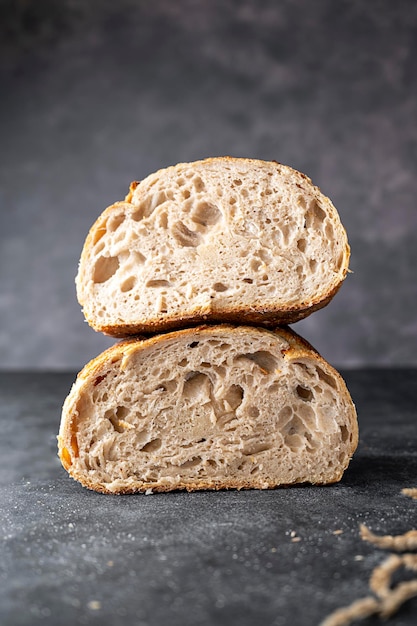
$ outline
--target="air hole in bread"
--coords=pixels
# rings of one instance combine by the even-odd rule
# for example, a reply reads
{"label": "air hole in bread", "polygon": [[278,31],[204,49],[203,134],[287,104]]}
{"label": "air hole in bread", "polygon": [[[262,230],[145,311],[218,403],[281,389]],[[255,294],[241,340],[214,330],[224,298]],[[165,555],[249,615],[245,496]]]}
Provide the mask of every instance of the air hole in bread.
{"label": "air hole in bread", "polygon": [[193,213],[191,218],[194,222],[206,227],[214,225],[221,219],[222,215],[221,211],[217,208],[214,204],[206,202],[200,202]]}
{"label": "air hole in bread", "polygon": [[143,446],[140,450],[140,452],[153,452],[159,450],[162,444],[162,440],[159,438],[155,438],[157,439],[152,440]]}
{"label": "air hole in bread", "polygon": [[186,200],[190,198],[191,194],[191,193],[189,189],[185,189],[182,193],[182,198]]}
{"label": "air hole in bread", "polygon": [[282,240],[284,245],[288,245],[289,241],[290,234],[292,229],[291,228],[288,224],[284,224],[281,226]]}
{"label": "air hole in bread", "polygon": [[329,240],[333,240],[334,235],[334,231],[333,226],[331,222],[327,222],[325,228],[325,234],[326,236]]}
{"label": "air hole in bread", "polygon": [[160,191],[150,198],[150,203],[149,200],[146,204],[146,206],[144,216],[147,217],[152,214],[153,211],[167,200],[167,195],[164,191]]}
{"label": "air hole in bread", "polygon": [[210,393],[212,386],[211,381],[207,375],[201,372],[195,371],[187,373],[183,387],[183,397],[189,400],[196,401],[197,399],[200,401],[210,401]]}
{"label": "air hole in bread", "polygon": [[166,212],[164,211],[160,213],[158,217],[159,224],[165,231],[168,227],[168,217]]}
{"label": "air hole in bread", "polygon": [[317,366],[316,369],[318,376],[322,381],[326,383],[334,389],[337,389],[337,385],[336,382],[333,377],[328,374],[321,368]]}
{"label": "air hole in bread", "polygon": [[172,234],[177,243],[181,246],[186,247],[197,247],[200,242],[200,236],[197,232],[191,231],[182,221],[177,221],[174,225],[172,229]]}
{"label": "air hole in bread", "polygon": [[297,246],[300,251],[304,253],[306,249],[307,243],[306,239],[302,238],[297,241]]}
{"label": "air hole in bread", "polygon": [[228,412],[218,416],[216,423],[219,428],[223,428],[225,427],[231,422],[236,419],[236,416],[234,412]]}
{"label": "air hole in bread", "polygon": [[291,418],[293,414],[293,410],[291,406],[284,406],[280,411],[278,417],[278,423],[282,426],[286,424]]}
{"label": "air hole in bread", "polygon": [[307,402],[310,402],[313,398],[314,397],[313,393],[310,389],[305,387],[299,384],[296,388],[296,394],[303,400]]}
{"label": "air hole in bread", "polygon": [[142,220],[144,216],[145,212],[145,205],[141,204],[132,211],[131,216],[132,220],[138,222]]}
{"label": "air hole in bread", "polygon": [[272,256],[270,251],[264,248],[262,248],[257,251],[257,254],[262,261],[266,264],[270,263],[272,260]]}
{"label": "air hole in bread", "polygon": [[297,408],[297,414],[300,418],[307,429],[314,431],[317,429],[317,416],[311,405],[305,403]]}
{"label": "air hole in bread", "polygon": [[166,295],[160,294],[158,297],[156,304],[156,309],[158,313],[167,313],[167,300],[165,296]]}
{"label": "air hole in bread", "polygon": [[228,290],[229,288],[228,286],[223,283],[219,282],[218,282],[213,285],[213,290],[217,292],[224,292]]}
{"label": "air hole in bread", "polygon": [[254,280],[253,282],[253,279],[249,278],[243,278],[243,282],[247,283],[248,284],[253,284]]}
{"label": "air hole in bread", "polygon": [[341,464],[344,464],[346,457],[346,453],[345,451],[341,451],[338,456],[338,459]]}
{"label": "air hole in bread", "polygon": [[228,390],[226,394],[223,398],[224,401],[228,403],[229,407],[234,411],[240,406],[243,400],[244,394],[244,390],[239,384],[233,384]]}
{"label": "air hole in bread", "polygon": [[299,368],[302,372],[302,373],[306,375],[310,378],[315,378],[315,373],[314,369],[313,372],[310,367],[304,362],[300,361],[296,361],[292,362],[293,367]]}
{"label": "air hole in bread", "polygon": [[186,468],[190,468],[198,466],[201,462],[202,460],[200,456],[197,456],[192,459],[185,462],[180,465],[179,467],[183,469]]}
{"label": "air hole in bread", "polygon": [[107,232],[106,228],[106,224],[105,224],[99,228],[96,229],[93,236],[93,240],[92,242],[94,246]]}
{"label": "air hole in bread", "polygon": [[257,407],[252,405],[253,406],[248,407],[247,411],[249,416],[254,418],[258,417],[260,412],[258,408]]}
{"label": "air hole in bread", "polygon": [[146,260],[146,257],[140,252],[136,250],[135,251],[131,251],[131,255],[133,258],[134,262],[140,264],[144,264]]}
{"label": "air hole in bread", "polygon": [[346,426],[344,425],[343,424],[340,428],[342,440],[345,443],[349,438],[349,432]]}
{"label": "air hole in bread", "polygon": [[188,359],[184,358],[180,360],[178,364],[181,367],[186,367],[184,366],[188,365]]}
{"label": "air hole in bread", "polygon": [[257,272],[261,266],[262,264],[262,262],[255,259],[252,259],[250,263],[250,266],[253,271]]}
{"label": "air hole in bread", "polygon": [[118,406],[115,411],[113,409],[109,409],[104,413],[104,418],[109,420],[113,427],[116,432],[121,433],[125,432],[127,428],[131,427],[131,425],[124,422],[124,418],[128,415],[129,411],[126,407],[122,406]]}
{"label": "air hole in bread", "polygon": [[325,219],[326,215],[325,211],[320,207],[316,200],[313,200],[311,203],[309,208],[305,215],[306,225],[307,228],[311,228],[320,229],[323,221]]}
{"label": "air hole in bread", "polygon": [[130,411],[129,410],[126,406],[120,405],[118,407],[117,405],[116,411],[115,413],[118,419],[123,419],[128,415]]}
{"label": "air hole in bread", "polygon": [[200,177],[196,177],[193,182],[196,191],[199,192],[203,191],[205,189],[205,185],[203,181]]}
{"label": "air hole in bread", "polygon": [[104,241],[100,241],[96,246],[94,250],[94,254],[97,255],[101,253],[104,249],[106,246],[105,242]]}
{"label": "air hole in bread", "polygon": [[95,378],[93,385],[95,387],[101,383],[107,376],[108,375],[107,373],[102,375],[101,375]]}
{"label": "air hole in bread", "polygon": [[168,281],[164,279],[155,279],[147,281],[145,286],[149,288],[157,288],[170,287],[171,283]]}
{"label": "air hole in bread", "polygon": [[284,437],[284,443],[293,451],[303,445],[303,439],[306,439],[301,435],[305,432],[305,427],[303,421],[295,414],[292,419],[287,423],[286,429],[286,433]]}
{"label": "air hole in bread", "polygon": [[238,360],[242,359],[247,359],[253,362],[260,368],[263,373],[268,374],[273,373],[277,368],[277,360],[270,352],[261,350],[253,353],[247,353],[236,358]]}
{"label": "air hole in bread", "polygon": [[315,259],[310,259],[309,263],[309,267],[312,273],[314,273],[316,271],[318,263],[317,262]]}
{"label": "air hole in bread", "polygon": [[243,185],[242,184],[242,180],[240,179],[237,179],[233,180],[233,183],[237,186]]}
{"label": "air hole in bread", "polygon": [[297,198],[297,202],[298,206],[299,206],[303,209],[307,208],[306,207],[306,201],[304,197],[305,196],[298,196]]}
{"label": "air hole in bread", "polygon": [[250,474],[252,475],[259,472],[259,466],[255,466],[251,471]]}
{"label": "air hole in bread", "polygon": [[[192,342],[187,346],[190,348],[194,348],[198,346],[199,344],[199,342],[198,341],[194,341]],[[228,345],[227,347],[229,347]]]}
{"label": "air hole in bread", "polygon": [[263,443],[253,443],[244,448],[243,453],[246,456],[253,456],[261,453],[268,450],[272,448],[271,444]]}
{"label": "air hole in bread", "polygon": [[123,222],[125,218],[125,214],[121,214],[110,217],[107,223],[107,230],[110,232],[114,232]]}
{"label": "air hole in bread", "polygon": [[110,279],[117,271],[119,267],[119,261],[118,257],[112,257],[100,256],[96,262],[94,267],[93,274],[92,278],[94,283],[103,283]]}
{"label": "air hole in bread", "polygon": [[120,287],[121,292],[128,292],[132,290],[136,283],[136,276],[132,276],[123,281],[123,282]]}

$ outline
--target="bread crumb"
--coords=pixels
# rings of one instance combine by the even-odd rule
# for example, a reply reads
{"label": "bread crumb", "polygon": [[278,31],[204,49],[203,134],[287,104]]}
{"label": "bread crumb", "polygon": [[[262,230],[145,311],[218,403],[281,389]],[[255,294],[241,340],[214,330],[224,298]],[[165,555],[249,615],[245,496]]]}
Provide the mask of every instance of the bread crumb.
{"label": "bread crumb", "polygon": [[301,540],[301,538],[296,536],[294,537],[292,537],[291,542],[296,543],[296,542],[300,542]]}
{"label": "bread crumb", "polygon": [[360,561],[364,560],[364,556],[362,555],[355,555],[354,560],[356,561]]}
{"label": "bread crumb", "polygon": [[334,530],[332,534],[335,535],[339,535],[343,534],[344,531],[341,529],[336,529],[338,530]]}
{"label": "bread crumb", "polygon": [[90,610],[100,610],[101,608],[101,602],[96,600],[92,600],[88,602],[88,605],[87,605]]}
{"label": "bread crumb", "polygon": [[152,488],[148,488],[147,490],[146,488],[145,495],[153,495],[153,491]]}

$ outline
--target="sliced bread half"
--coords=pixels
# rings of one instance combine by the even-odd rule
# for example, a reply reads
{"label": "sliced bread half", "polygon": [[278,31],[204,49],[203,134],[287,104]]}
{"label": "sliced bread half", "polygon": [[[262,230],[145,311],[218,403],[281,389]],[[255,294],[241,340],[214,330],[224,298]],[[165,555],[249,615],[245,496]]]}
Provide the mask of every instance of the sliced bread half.
{"label": "sliced bread half", "polygon": [[176,165],[152,174],[140,183],[132,183],[130,192],[125,201],[107,208],[92,227],[84,245],[76,281],[78,298],[87,321],[95,329],[117,337],[176,329],[205,321],[216,322],[247,323],[270,326],[295,322],[327,304],[340,287],[347,273],[350,253],[346,235],[335,207],[305,175],[275,162],[224,157]]}
{"label": "sliced bread half", "polygon": [[59,457],[70,475],[88,488],[105,493],[236,488],[270,488],[297,483],[325,484],[339,481],[357,445],[358,432],[355,408],[343,379],[313,348],[292,331],[284,328],[272,331],[255,327],[219,325],[177,331],[143,340],[135,339],[117,344],[88,364],[81,372],[64,404],[59,435]]}

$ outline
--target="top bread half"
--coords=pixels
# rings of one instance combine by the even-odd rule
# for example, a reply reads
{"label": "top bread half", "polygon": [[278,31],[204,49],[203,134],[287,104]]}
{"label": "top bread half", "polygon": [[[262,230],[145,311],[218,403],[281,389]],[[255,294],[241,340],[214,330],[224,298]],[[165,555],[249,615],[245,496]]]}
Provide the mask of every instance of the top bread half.
{"label": "top bread half", "polygon": [[279,163],[248,159],[221,157],[173,166],[150,175],[140,183],[134,182],[126,199],[107,208],[91,228],[85,243],[76,280],[78,298],[87,321],[94,329],[118,337],[142,333],[154,333],[204,322],[252,323],[269,327],[296,322],[327,304],[338,290],[347,274],[350,252],[346,234],[335,207],[305,175]]}

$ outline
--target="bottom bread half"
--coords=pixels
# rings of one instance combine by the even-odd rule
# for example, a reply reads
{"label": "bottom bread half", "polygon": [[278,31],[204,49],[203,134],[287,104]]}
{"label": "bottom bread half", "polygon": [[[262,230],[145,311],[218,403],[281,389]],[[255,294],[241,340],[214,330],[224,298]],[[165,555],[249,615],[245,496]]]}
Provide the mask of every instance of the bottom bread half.
{"label": "bottom bread half", "polygon": [[220,325],[194,328],[170,333],[143,340],[136,339],[117,344],[92,361],[81,371],[64,404],[58,441],[60,460],[71,476],[87,487],[104,493],[125,493],[155,491],[243,488],[263,489],[298,483],[328,484],[340,480],[357,446],[358,432],[355,408],[343,379],[312,347],[292,331],[283,328],[273,331],[253,327]]}

